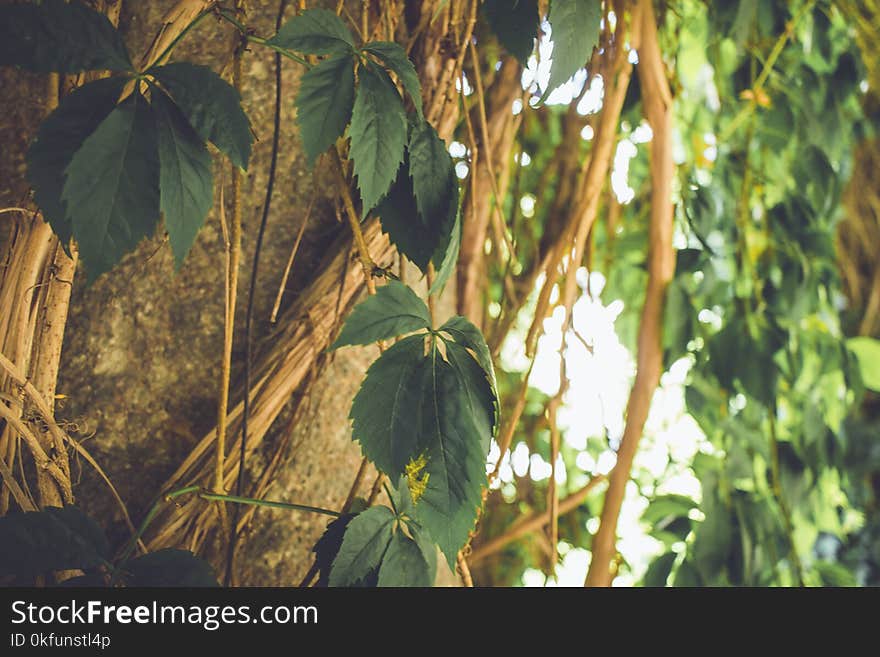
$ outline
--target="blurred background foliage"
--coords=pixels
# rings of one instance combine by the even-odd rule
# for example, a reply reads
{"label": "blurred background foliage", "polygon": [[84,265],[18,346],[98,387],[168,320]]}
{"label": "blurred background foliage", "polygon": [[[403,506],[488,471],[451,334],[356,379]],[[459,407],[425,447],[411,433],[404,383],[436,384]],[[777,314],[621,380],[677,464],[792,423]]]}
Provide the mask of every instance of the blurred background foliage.
{"label": "blurred background foliage", "polygon": [[[880,207],[878,120],[880,80],[880,6],[870,1],[741,0],[726,2],[671,0],[660,4],[661,43],[674,96],[676,274],[668,293],[664,327],[664,373],[626,494],[619,532],[618,583],[653,586],[880,585],[880,408],[877,393],[880,364],[880,269],[877,265]],[[612,173],[578,278],[581,289],[565,354],[569,380],[559,420],[563,436],[557,480],[562,501],[611,468],[620,437],[647,274],[650,130],[643,117],[638,78],[634,74],[620,118]],[[555,234],[569,164],[589,159],[602,93],[601,73],[588,68],[551,96],[546,107],[534,112],[514,100],[512,112],[522,118],[511,151],[503,212],[518,255],[514,265],[487,257],[484,327],[498,355],[501,399],[514,400],[529,362],[521,347],[535,308],[535,276],[544,242]],[[601,484],[559,517],[559,564],[544,527],[517,533],[523,518],[546,511],[551,436],[546,407],[559,386],[560,321],[550,309],[539,344],[524,411],[488,501],[470,561],[480,584],[580,584],[603,500]],[[488,26],[481,22],[475,33],[488,71],[501,69],[501,53]],[[532,56],[523,73],[524,103],[541,96],[539,57]],[[521,306],[508,302],[503,280],[512,274],[525,299]]]}

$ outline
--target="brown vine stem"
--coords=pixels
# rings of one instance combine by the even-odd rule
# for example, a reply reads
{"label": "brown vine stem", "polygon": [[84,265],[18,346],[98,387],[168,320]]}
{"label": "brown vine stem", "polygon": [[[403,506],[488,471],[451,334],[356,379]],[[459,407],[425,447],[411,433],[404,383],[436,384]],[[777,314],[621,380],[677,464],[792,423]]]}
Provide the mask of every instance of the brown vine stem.
{"label": "brown vine stem", "polygon": [[[486,148],[484,160],[490,182],[491,189],[494,197],[493,210],[491,217],[498,247],[503,243],[508,251],[508,262],[516,264],[515,248],[506,231],[506,225],[501,206],[502,198],[499,192],[497,179],[492,158],[491,142],[489,136],[484,91],[479,59],[474,43],[471,39],[468,44],[470,52],[477,98],[477,107],[480,124],[481,137]],[[515,296],[511,300],[515,302]]]}
{"label": "brown vine stem", "polygon": [[457,554],[457,564],[459,573],[461,576],[463,585],[468,588],[473,588],[474,584],[468,563],[462,551]]}
{"label": "brown vine stem", "polygon": [[[564,299],[571,299],[575,291],[575,272],[583,257],[586,239],[596,219],[602,190],[609,172],[619,120],[630,79],[632,67],[627,58],[623,48],[619,45],[617,66],[619,70],[613,88],[606,93],[593,147],[580,188],[578,200],[569,223],[563,230],[563,236],[546,257],[543,267],[546,274],[546,280],[540,292],[533,321],[526,338],[526,354],[534,356],[538,338],[543,330],[543,319],[549,312],[551,295],[557,279],[556,273],[566,255],[571,254],[571,263],[565,285]],[[574,241],[574,253],[571,245]]]}
{"label": "brown vine stem", "polygon": [[19,485],[15,478],[14,474],[4,459],[0,456],[0,476],[2,476],[4,484],[10,492],[15,500],[23,511],[37,511],[37,506],[33,502],[30,496],[25,493]]}
{"label": "brown vine stem", "polygon": [[278,314],[289,277],[294,262],[306,228],[310,219],[315,200],[314,194],[306,210],[305,216],[299,230],[286,265],[273,306],[270,317],[270,322],[274,324],[277,320]]}
{"label": "brown vine stem", "polygon": [[[224,338],[218,401],[214,480],[213,488],[216,493],[223,494],[227,492],[224,481],[226,448],[227,418],[230,383],[235,311],[241,251],[242,221],[242,172],[238,167],[232,167],[232,214],[230,232],[230,241],[226,256]],[[234,50],[232,72],[233,85],[240,96],[243,82],[242,61],[244,43],[239,41]],[[218,508],[223,526],[228,524],[224,504],[218,501]],[[242,0],[236,0],[236,10],[243,11],[244,5]],[[242,38],[236,33],[235,39]]]}
{"label": "brown vine stem", "polygon": [[492,472],[489,476],[489,483],[492,484],[497,477],[505,455],[509,450],[515,431],[525,407],[530,378],[535,362],[535,358],[531,358],[528,368],[522,378],[515,402],[513,410],[504,422],[499,432],[498,444],[499,446],[499,455],[494,468]]}
{"label": "brown vine stem", "polygon": [[[355,208],[349,185],[345,178],[341,157],[338,150],[334,147],[330,150],[331,164],[341,193],[346,214],[354,239],[363,271],[365,281],[369,294],[373,295],[377,292],[373,278],[373,273],[376,267],[374,262],[370,255],[369,250],[360,223],[360,219]],[[380,346],[380,350],[384,347]]]}
{"label": "brown vine stem", "polygon": [[22,389],[40,415],[53,439],[53,444],[68,444],[91,465],[107,486],[115,500],[129,529],[133,533],[135,529],[125,504],[115,487],[104,471],[87,450],[71,438],[58,426],[50,407],[41,394],[34,386],[21,372],[10,359],[0,353],[0,367],[12,381]]}
{"label": "brown vine stem", "polygon": [[[521,516],[510,526],[506,532],[476,547],[471,553],[469,557],[471,563],[476,563],[496,553],[512,542],[532,532],[540,529],[550,522],[550,509],[538,512],[534,512],[526,516]],[[595,475],[586,485],[559,501],[558,512],[560,517],[578,508],[598,485],[606,480],[605,475]]]}
{"label": "brown vine stem", "polygon": [[612,582],[617,523],[632,465],[662,370],[662,318],[666,289],[674,273],[672,182],[674,174],[672,150],[672,98],[660,49],[652,0],[640,0],[633,21],[632,41],[638,49],[640,59],[638,71],[646,117],[653,131],[650,160],[651,190],[651,210],[649,234],[648,282],[638,335],[637,372],[628,403],[626,422],[615,465],[611,473],[597,532],[593,539],[592,559],[585,582],[585,586],[610,586]]}

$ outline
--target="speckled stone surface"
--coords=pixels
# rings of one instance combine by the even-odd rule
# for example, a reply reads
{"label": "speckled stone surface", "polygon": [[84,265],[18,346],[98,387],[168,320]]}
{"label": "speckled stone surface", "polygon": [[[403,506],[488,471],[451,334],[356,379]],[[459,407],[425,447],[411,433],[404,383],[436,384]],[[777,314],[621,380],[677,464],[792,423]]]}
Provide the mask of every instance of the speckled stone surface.
{"label": "speckled stone surface", "polygon": [[[159,237],[145,242],[110,273],[86,289],[84,275],[76,277],[64,346],[58,392],[67,396],[56,415],[104,467],[128,505],[135,522],[142,518],[162,483],[214,423],[223,326],[223,238],[216,204],[183,267],[175,274],[169,246]],[[300,72],[292,62],[284,63],[281,144],[275,188],[256,287],[254,332],[257,344],[269,327],[268,318],[287,258],[313,194],[316,201],[284,298],[289,301],[310,282],[327,246],[344,227],[338,220],[329,176],[319,169],[314,176],[307,168],[296,131],[293,100]],[[296,427],[287,458],[266,496],[338,509],[360,463],[360,449],[352,442],[347,417],[351,400],[376,349],[340,350],[311,389],[301,421]],[[242,335],[247,286],[267,179],[274,101],[272,52],[255,49],[245,55],[243,101],[257,139],[244,187],[244,237],[232,377],[240,376],[243,353]],[[239,560],[243,585],[296,585],[311,564],[310,549],[327,524],[324,516],[260,509]],[[3,114],[0,123],[3,156],[0,160],[0,206],[17,205],[27,196],[23,156],[42,115],[44,77],[0,68]],[[233,42],[230,27],[208,19],[177,49],[175,57],[206,64],[218,72],[228,65]],[[81,506],[100,520],[118,542],[125,538],[125,529],[113,500],[86,464],[74,460],[75,493]],[[119,24],[134,58],[145,51],[173,0],[124,3]],[[250,0],[248,22],[260,35],[273,33],[277,0]],[[225,176],[228,188],[229,169],[215,156],[215,188]],[[277,425],[265,441],[268,450],[277,440]],[[439,581],[454,584],[454,577],[443,571]],[[288,411],[275,424],[283,427]],[[261,462],[250,464],[259,473]]]}

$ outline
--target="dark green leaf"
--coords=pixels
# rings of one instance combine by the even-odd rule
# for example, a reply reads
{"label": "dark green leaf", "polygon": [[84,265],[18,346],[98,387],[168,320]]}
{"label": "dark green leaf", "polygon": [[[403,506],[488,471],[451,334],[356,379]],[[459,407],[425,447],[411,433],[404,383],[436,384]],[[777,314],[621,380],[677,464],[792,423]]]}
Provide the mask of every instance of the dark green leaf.
{"label": "dark green leaf", "polygon": [[34,576],[47,571],[91,568],[104,563],[109,556],[110,550],[103,532],[94,521],[76,507],[47,507],[41,511],[7,515],[0,518],[0,575]]}
{"label": "dark green leaf", "polygon": [[419,77],[414,66],[407,56],[405,51],[399,44],[392,42],[372,42],[365,45],[363,50],[372,54],[379,58],[385,66],[397,75],[404,89],[412,99],[419,117],[421,118],[423,113],[423,104]]}
{"label": "dark green leaf", "polygon": [[328,59],[309,69],[302,77],[299,92],[296,100],[297,116],[301,137],[310,165],[340,138],[351,119],[355,88],[353,59],[348,53]]}
{"label": "dark green leaf", "polygon": [[330,570],[341,546],[347,526],[356,516],[352,514],[345,514],[335,519],[328,524],[324,532],[312,549],[315,554],[315,564],[318,569],[318,579],[316,583],[316,587],[326,587],[328,583]]}
{"label": "dark green leaf", "polygon": [[673,587],[700,587],[702,583],[699,573],[693,564],[689,559],[685,559],[678,568],[673,579]]}
{"label": "dark green leaf", "polygon": [[404,156],[407,129],[405,112],[399,94],[385,71],[372,66],[361,66],[359,80],[350,129],[351,144],[350,156],[353,161],[363,204],[362,213],[368,213],[386,193],[394,180]]}
{"label": "dark green leaf", "polygon": [[427,447],[427,486],[416,507],[417,519],[437,543],[446,556],[450,566],[454,566],[458,550],[463,546],[473,528],[481,501],[481,489],[486,483],[485,423],[472,414],[467,387],[456,368],[443,360],[435,348],[428,357],[429,371],[421,415],[419,419],[420,442]]}
{"label": "dark green leaf", "polygon": [[90,280],[110,269],[154,229],[159,217],[159,171],[155,117],[150,107],[140,94],[136,94],[114,109],[76,153],[66,170],[67,178],[62,194],[72,221],[73,231]]}
{"label": "dark green leaf", "polygon": [[454,316],[441,326],[439,331],[448,333],[456,343],[474,352],[477,360],[489,378],[493,391],[497,386],[494,368],[490,350],[479,328],[463,316]]}
{"label": "dark green leaf", "polygon": [[184,62],[178,62],[154,68],[149,71],[170,95],[189,121],[191,125],[202,138],[212,143],[229,158],[233,165],[246,170],[251,152],[252,136],[248,119],[241,107],[241,97],[236,89],[207,67]]}
{"label": "dark green leaf", "polygon": [[334,560],[330,574],[329,585],[333,587],[354,586],[366,579],[380,564],[391,540],[395,516],[391,510],[383,506],[374,506],[361,513],[348,524],[339,552]]}
{"label": "dark green leaf", "polygon": [[342,52],[354,52],[355,43],[352,34],[345,24],[334,12],[327,9],[316,8],[308,10],[296,16],[283,25],[276,35],[269,39],[269,43],[287,49],[304,53],[320,55]]}
{"label": "dark green leaf", "polygon": [[213,203],[212,163],[205,144],[170,98],[157,89],[153,94],[152,103],[156,111],[160,173],[160,207],[163,214],[176,264],[180,266],[188,253]]}
{"label": "dark green leaf", "polygon": [[418,212],[411,179],[408,173],[408,168],[406,160],[400,168],[396,179],[388,192],[378,204],[375,211],[379,216],[382,227],[398,250],[423,271],[425,271],[434,253],[435,237],[428,234],[428,230]]}
{"label": "dark green leaf", "polygon": [[467,409],[474,423],[474,427],[481,439],[481,447],[484,454],[488,454],[492,437],[494,436],[497,423],[498,399],[494,387],[490,382],[489,375],[466,349],[454,342],[446,342],[446,353],[449,363],[455,370],[459,378],[461,388],[467,398]]}
{"label": "dark green leaf", "polygon": [[409,287],[398,281],[392,281],[377,289],[376,293],[357,305],[346,321],[338,338],[330,348],[334,349],[348,345],[366,345],[414,331],[431,328],[431,319],[427,306]]}
{"label": "dark green leaf", "polygon": [[553,44],[549,82],[543,95],[544,99],[556,88],[570,79],[578,69],[584,66],[591,55],[593,48],[598,45],[601,11],[600,0],[552,0],[549,16],[552,32],[551,37]]}
{"label": "dark green leaf", "polygon": [[[457,184],[453,161],[449,154],[445,143],[429,123],[423,121],[413,126],[409,140],[409,169],[418,210],[426,225],[433,233],[448,236],[451,231],[457,209]],[[436,247],[436,243],[432,248],[432,253]]]}
{"label": "dark green leaf", "polygon": [[114,108],[126,83],[125,78],[115,77],[100,80],[84,85],[62,99],[58,108],[44,120],[27,154],[28,178],[34,190],[34,199],[66,250],[72,233],[72,225],[67,213],[62,197],[66,168],[84,141],[100,124]]}
{"label": "dark green leaf", "polygon": [[644,577],[643,584],[646,587],[665,587],[673,566],[677,557],[675,553],[669,552],[655,559],[649,566]]}
{"label": "dark green leaf", "polygon": [[722,506],[715,504],[706,509],[704,500],[705,520],[698,526],[691,553],[697,568],[704,580],[710,581],[722,570],[729,556],[733,539],[733,534],[730,514]]}
{"label": "dark green leaf", "polygon": [[456,269],[460,250],[461,236],[461,213],[459,207],[456,213],[452,231],[449,237],[449,243],[439,246],[432,259],[436,269],[436,276],[434,282],[429,290],[429,295],[442,293],[446,283]]}
{"label": "dark green leaf", "polygon": [[369,368],[363,383],[352,404],[350,416],[353,422],[352,438],[360,443],[364,454],[380,469],[393,478],[403,474],[406,465],[420,454],[420,445],[415,420],[423,411],[424,381],[429,361],[424,355],[424,337],[419,335],[406,338],[389,348]]}
{"label": "dark green leaf", "polygon": [[133,587],[178,587],[182,588],[217,587],[218,583],[212,567],[204,560],[187,550],[168,548],[149,553],[127,562],[122,569],[127,572],[126,585]]}
{"label": "dark green leaf", "polygon": [[524,65],[534,50],[534,41],[537,36],[539,18],[538,11],[538,4],[536,0],[486,0],[483,4],[483,11],[490,26],[498,39],[506,49]]}
{"label": "dark green leaf", "polygon": [[68,3],[63,0],[45,0],[40,4],[20,4],[6,5],[0,8],[0,65],[13,65],[39,72],[75,73],[88,70],[131,71],[132,67],[127,50],[120,34],[106,16],[77,1]]}
{"label": "dark green leaf", "polygon": [[379,571],[378,586],[383,587],[429,587],[433,585],[436,572],[436,555],[433,566],[433,571],[424,551],[417,541],[405,535],[403,531],[398,530],[393,536],[387,550],[384,555]]}

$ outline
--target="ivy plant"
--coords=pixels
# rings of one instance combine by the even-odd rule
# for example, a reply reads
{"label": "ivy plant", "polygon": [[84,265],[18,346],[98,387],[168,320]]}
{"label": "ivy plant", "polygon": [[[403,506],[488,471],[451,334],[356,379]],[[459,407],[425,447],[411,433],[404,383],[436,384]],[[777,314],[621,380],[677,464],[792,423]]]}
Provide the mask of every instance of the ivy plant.
{"label": "ivy plant", "polygon": [[49,574],[54,571],[80,570],[84,573],[64,581],[63,586],[104,586],[119,584],[138,586],[212,587],[218,584],[211,565],[186,550],[164,549],[132,558],[130,549],[124,551],[119,559],[114,560],[113,553],[103,532],[96,522],[75,506],[60,507],[48,507],[40,511],[11,514],[0,517],[0,578],[12,577],[15,584],[22,585],[32,582],[35,577]]}

